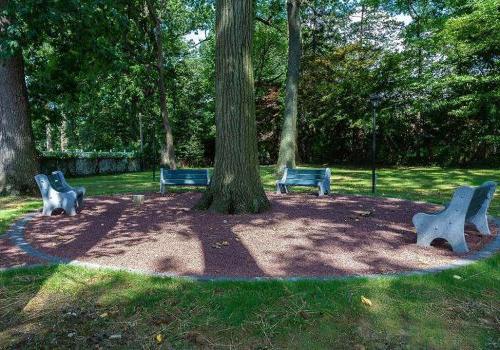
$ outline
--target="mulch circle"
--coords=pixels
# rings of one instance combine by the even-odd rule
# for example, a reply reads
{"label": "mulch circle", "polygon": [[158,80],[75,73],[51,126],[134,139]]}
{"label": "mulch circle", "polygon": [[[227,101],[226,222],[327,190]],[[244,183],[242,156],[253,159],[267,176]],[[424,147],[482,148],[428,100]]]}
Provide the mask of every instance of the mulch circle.
{"label": "mulch circle", "polygon": [[[183,276],[260,277],[316,277],[400,272],[431,268],[451,263],[465,257],[453,253],[445,242],[426,248],[418,247],[411,219],[418,212],[431,212],[439,208],[434,205],[387,198],[337,195],[321,197],[302,194],[277,195],[268,193],[273,208],[266,213],[254,215],[228,215],[192,210],[194,205],[200,197],[201,193],[189,192],[165,195],[147,194],[142,204],[134,203],[132,196],[97,197],[86,199],[84,210],[75,217],[60,215],[49,217],[36,216],[26,227],[25,238],[36,249],[46,254],[87,263],[152,272],[162,272]],[[466,238],[472,254],[494,238],[479,235],[467,227]]]}

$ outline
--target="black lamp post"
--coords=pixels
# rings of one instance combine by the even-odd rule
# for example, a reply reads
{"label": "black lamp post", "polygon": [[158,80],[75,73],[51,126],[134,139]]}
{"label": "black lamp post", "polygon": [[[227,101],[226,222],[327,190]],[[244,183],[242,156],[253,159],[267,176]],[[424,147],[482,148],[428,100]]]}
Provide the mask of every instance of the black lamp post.
{"label": "black lamp post", "polygon": [[375,194],[376,190],[376,124],[377,108],[379,105],[382,98],[381,94],[377,93],[370,95],[370,100],[372,104],[372,193]]}

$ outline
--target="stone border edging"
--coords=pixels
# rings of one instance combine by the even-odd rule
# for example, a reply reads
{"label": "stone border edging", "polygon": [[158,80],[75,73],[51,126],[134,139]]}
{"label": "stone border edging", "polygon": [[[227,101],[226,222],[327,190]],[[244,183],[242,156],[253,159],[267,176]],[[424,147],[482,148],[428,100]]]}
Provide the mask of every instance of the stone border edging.
{"label": "stone border edging", "polygon": [[[497,234],[495,239],[480,250],[467,258],[461,258],[452,263],[437,266],[425,269],[375,274],[355,274],[323,276],[305,276],[283,277],[245,277],[184,275],[168,272],[154,272],[146,270],[120,267],[109,265],[104,265],[63,258],[47,254],[36,249],[25,240],[24,231],[27,223],[35,217],[36,213],[31,213],[26,215],[14,223],[9,230],[5,233],[4,237],[9,239],[19,248],[30,256],[47,262],[48,264],[41,263],[4,268],[0,268],[0,272],[17,269],[28,268],[33,268],[42,266],[63,264],[100,270],[118,271],[125,272],[147,276],[165,278],[177,278],[195,281],[304,281],[318,281],[341,280],[369,278],[393,278],[403,276],[411,276],[435,273],[451,269],[467,266],[491,256],[500,250],[500,234]],[[500,218],[493,218],[494,223],[500,231]]]}

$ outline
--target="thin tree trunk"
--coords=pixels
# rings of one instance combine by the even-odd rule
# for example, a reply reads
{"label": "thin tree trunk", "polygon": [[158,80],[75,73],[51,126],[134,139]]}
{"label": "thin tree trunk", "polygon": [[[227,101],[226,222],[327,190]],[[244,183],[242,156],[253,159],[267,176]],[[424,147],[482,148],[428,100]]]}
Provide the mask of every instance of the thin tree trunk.
{"label": "thin tree trunk", "polygon": [[46,150],[49,151],[53,151],[53,147],[52,132],[52,128],[49,122],[47,122],[46,127]]}
{"label": "thin tree trunk", "polygon": [[143,128],[142,113],[140,112],[138,113],[139,127],[139,132],[140,150],[140,151],[142,155],[144,151],[144,137]]}
{"label": "thin tree trunk", "polygon": [[254,82],[252,62],[253,26],[253,0],[216,0],[216,144],[215,165],[211,185],[198,204],[198,208],[227,213],[261,212],[268,209],[270,205],[263,188],[259,173],[256,131]]}
{"label": "thin tree trunk", "polygon": [[156,54],[156,64],[158,75],[158,85],[160,100],[160,107],[164,130],[165,132],[165,144],[162,152],[161,163],[171,169],[176,169],[175,151],[173,137],[168,115],[167,102],[167,97],[164,78],[165,74],[164,69],[164,61],[161,22],[156,12],[156,10],[152,0],[147,0],[146,2],[150,19],[154,26],[154,35]]}
{"label": "thin tree trunk", "polygon": [[365,11],[365,3],[363,3],[361,9],[360,29],[359,35],[359,39],[360,47],[363,47],[364,41],[363,43],[364,37],[364,33]]}
{"label": "thin tree trunk", "polygon": [[[18,52],[12,56],[0,59],[0,194],[32,194],[36,192],[36,186],[34,177],[38,171],[38,161],[34,147],[31,121],[28,112],[28,102],[24,71],[24,64],[22,54]],[[9,23],[8,18],[0,18],[0,34],[4,33]],[[8,0],[0,0],[0,11],[6,8]]]}
{"label": "thin tree trunk", "polygon": [[143,125],[142,114],[140,111],[138,114],[139,124],[140,152],[141,162],[140,166],[142,171],[144,170],[144,136]]}
{"label": "thin tree trunk", "polygon": [[300,71],[301,49],[301,31],[300,8],[300,0],[287,0],[288,25],[289,35],[288,60],[288,66],[285,103],[285,113],[282,130],[278,160],[278,173],[282,173],[285,167],[292,168],[296,167],[297,133],[298,87]]}
{"label": "thin tree trunk", "polygon": [[60,135],[60,150],[62,151],[66,151],[68,148],[68,138],[67,133],[68,127],[68,123],[66,118],[64,114],[63,117],[61,124]]}

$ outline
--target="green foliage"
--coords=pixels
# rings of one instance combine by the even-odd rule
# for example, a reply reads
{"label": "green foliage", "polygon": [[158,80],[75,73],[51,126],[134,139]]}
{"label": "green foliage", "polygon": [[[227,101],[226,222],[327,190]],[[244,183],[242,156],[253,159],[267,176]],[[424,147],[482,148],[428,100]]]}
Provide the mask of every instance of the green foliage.
{"label": "green foliage", "polygon": [[[500,165],[500,75],[499,52],[500,18],[497,0],[438,0],[428,1],[372,0],[340,1],[314,0],[303,3],[302,10],[304,47],[299,95],[299,158],[306,162],[332,162],[365,163],[371,158],[371,109],[368,97],[373,93],[383,93],[384,97],[378,113],[378,160],[387,164]],[[60,127],[63,119],[67,121],[69,148],[92,150],[126,149],[132,151],[141,151],[139,118],[142,120],[143,148],[149,163],[156,163],[164,138],[158,102],[157,75],[151,28],[143,1],[79,0],[10,0],[6,12],[12,19],[8,32],[0,34],[2,55],[22,48],[25,57],[27,82],[36,143],[39,150],[46,149],[47,134],[52,137],[52,148],[60,147]],[[180,162],[184,164],[212,164],[214,155],[215,121],[214,117],[215,69],[214,1],[154,0],[161,16],[169,115]],[[276,162],[282,117],[287,55],[287,29],[285,1],[259,0],[256,4],[254,59],[259,156],[262,163],[269,164]]]}
{"label": "green foliage", "polygon": [[40,154],[45,158],[70,159],[77,158],[88,159],[111,158],[125,158],[130,159],[138,157],[138,154],[134,152],[118,151],[101,151],[85,152],[81,150],[70,150],[66,151],[44,151]]}

